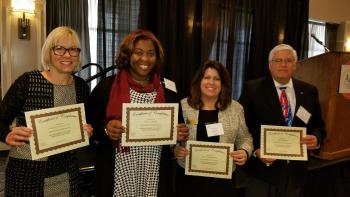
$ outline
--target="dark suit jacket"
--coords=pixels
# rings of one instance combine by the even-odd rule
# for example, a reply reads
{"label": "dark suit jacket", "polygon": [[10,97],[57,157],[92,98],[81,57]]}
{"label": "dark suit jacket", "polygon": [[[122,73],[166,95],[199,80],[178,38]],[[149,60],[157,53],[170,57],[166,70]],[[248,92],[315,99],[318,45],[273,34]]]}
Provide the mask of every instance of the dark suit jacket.
{"label": "dark suit jacket", "polygon": [[[95,175],[94,186],[95,196],[112,196],[114,185],[114,174],[115,154],[115,150],[112,145],[112,142],[105,133],[104,129],[106,124],[106,111],[109,98],[110,92],[115,76],[110,76],[100,82],[93,90],[87,102],[86,106],[87,122],[91,123],[94,129],[91,139],[96,154],[95,163]],[[173,182],[172,167],[175,171],[176,162],[173,158],[173,156],[169,146],[163,146],[160,167],[160,175],[158,196],[171,196],[174,192],[172,189]],[[165,88],[165,98],[167,103],[180,103],[176,93]],[[183,123],[182,111],[180,108],[178,122]]]}
{"label": "dark suit jacket", "polygon": [[[252,135],[255,150],[260,148],[260,125],[271,125],[286,126],[280,105],[278,95],[272,77],[270,76],[247,82],[246,86],[243,91],[239,101],[243,105],[245,112],[245,117],[249,130]],[[306,124],[294,114],[292,126],[299,127],[307,127],[307,134],[311,134],[316,136],[320,144],[325,136],[324,123],[322,117],[318,96],[318,91],[314,86],[293,78],[293,84],[295,92],[296,102],[295,114],[301,105],[303,107],[311,114],[311,116],[307,124]],[[267,166],[260,161],[259,158],[251,157],[247,162],[245,169],[249,175],[254,176],[272,184],[277,184],[282,179],[288,176],[296,179],[294,180],[302,184],[305,179],[308,161],[292,161],[288,162],[283,160],[276,160],[271,166]]]}

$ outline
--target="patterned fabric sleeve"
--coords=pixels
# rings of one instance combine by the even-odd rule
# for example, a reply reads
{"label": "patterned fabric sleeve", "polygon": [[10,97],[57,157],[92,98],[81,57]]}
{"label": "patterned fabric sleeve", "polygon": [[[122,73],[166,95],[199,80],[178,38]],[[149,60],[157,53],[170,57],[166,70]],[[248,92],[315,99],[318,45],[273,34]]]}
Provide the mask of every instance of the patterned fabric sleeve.
{"label": "patterned fabric sleeve", "polygon": [[248,130],[248,128],[245,121],[243,108],[241,105],[237,105],[237,107],[235,108],[237,115],[238,113],[239,123],[240,124],[238,127],[239,129],[237,135],[235,144],[237,147],[237,149],[243,149],[248,152],[248,157],[250,157],[254,148],[253,147],[253,140],[251,135]]}
{"label": "patterned fabric sleeve", "polygon": [[7,92],[5,96],[1,102],[0,109],[0,140],[4,142],[5,142],[6,137],[10,130],[9,126],[10,126],[13,121],[18,114],[22,114],[22,116],[24,116],[24,112],[22,110],[28,91],[28,83],[29,77],[28,73],[25,73],[17,79],[15,81]]}

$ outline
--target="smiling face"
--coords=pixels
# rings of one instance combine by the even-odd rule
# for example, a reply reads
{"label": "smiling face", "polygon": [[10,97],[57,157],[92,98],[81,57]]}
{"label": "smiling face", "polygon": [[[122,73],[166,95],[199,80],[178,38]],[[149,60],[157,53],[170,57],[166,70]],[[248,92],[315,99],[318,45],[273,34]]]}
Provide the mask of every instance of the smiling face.
{"label": "smiling face", "polygon": [[282,84],[287,84],[294,73],[296,69],[296,60],[294,59],[293,52],[289,50],[285,49],[284,50],[280,50],[275,52],[273,55],[273,57],[269,63],[269,68],[271,75],[273,79]]}
{"label": "smiling face", "polygon": [[[51,49],[50,52],[51,63],[50,67],[50,71],[53,72],[60,74],[71,74],[78,65],[80,56],[80,53],[78,56],[74,57],[70,55],[68,51],[66,51],[63,55],[59,55],[55,54],[53,49]],[[74,48],[78,48],[78,47],[71,43],[74,43],[72,36],[67,36],[67,37],[59,39],[55,46],[56,48],[59,47],[63,47],[67,49]]]}
{"label": "smiling face", "polygon": [[217,70],[209,67],[209,68],[206,69],[203,77],[200,84],[201,94],[202,101],[203,100],[209,99],[212,100],[217,100],[221,91],[221,81],[220,76]]}
{"label": "smiling face", "polygon": [[141,39],[141,40],[136,41],[135,46],[130,58],[130,73],[133,79],[140,81],[146,80],[149,76],[150,72],[154,69],[157,59],[156,51],[154,45],[152,41],[147,39]]}

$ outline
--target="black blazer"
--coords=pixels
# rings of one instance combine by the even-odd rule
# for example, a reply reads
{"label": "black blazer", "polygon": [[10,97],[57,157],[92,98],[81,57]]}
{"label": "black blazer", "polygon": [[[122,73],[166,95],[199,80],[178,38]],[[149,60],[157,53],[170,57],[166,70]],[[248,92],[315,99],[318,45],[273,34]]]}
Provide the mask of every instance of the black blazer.
{"label": "black blazer", "polygon": [[[115,154],[115,150],[113,147],[112,142],[105,133],[104,129],[106,122],[106,111],[109,99],[111,88],[116,75],[105,78],[99,83],[92,92],[86,104],[87,121],[94,127],[93,135],[91,138],[91,143],[96,154],[94,163],[95,173],[94,188],[95,196],[99,197],[112,196],[114,185],[114,174]],[[173,177],[171,168],[176,165],[173,154],[170,150],[170,146],[163,146],[160,167],[160,175],[158,196],[169,196],[173,193],[172,188],[172,181]],[[165,98],[167,103],[179,103],[179,99],[176,93],[165,88]],[[182,111],[179,106],[179,113],[178,122],[183,123]],[[163,80],[162,83],[164,87]]]}
{"label": "black blazer", "polygon": [[[246,85],[239,100],[243,107],[244,107],[246,123],[253,138],[254,148],[259,150],[260,146],[260,125],[275,125],[286,126],[280,105],[278,95],[272,77],[270,76],[250,81]],[[317,88],[309,84],[293,78],[292,80],[295,92],[296,102],[295,114],[301,105],[303,107],[311,114],[311,116],[307,124],[305,123],[294,114],[292,126],[299,127],[307,127],[307,134],[311,134],[316,136],[319,143],[323,141],[325,134],[325,125],[322,117]],[[276,160],[271,166],[267,166],[264,164],[256,157],[252,157],[248,160],[245,168],[248,174],[262,179],[272,184],[277,183],[286,176],[294,177],[296,180],[302,184],[305,179],[308,161],[292,161],[288,162],[283,160]]]}

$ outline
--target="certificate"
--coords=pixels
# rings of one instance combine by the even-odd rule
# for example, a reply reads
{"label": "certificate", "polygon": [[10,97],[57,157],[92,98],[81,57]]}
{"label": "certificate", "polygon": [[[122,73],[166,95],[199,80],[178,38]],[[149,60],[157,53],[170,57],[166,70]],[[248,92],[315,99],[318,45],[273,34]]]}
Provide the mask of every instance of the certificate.
{"label": "certificate", "polygon": [[307,153],[307,149],[306,144],[301,144],[302,137],[306,136],[306,127],[295,127],[281,126],[261,125],[260,153],[262,158],[269,158],[287,160],[307,160],[308,158]]}
{"label": "certificate", "polygon": [[229,153],[233,151],[233,144],[223,143],[208,142],[194,141],[187,141],[186,145],[186,149],[190,151],[186,158],[185,165],[185,174],[188,175],[211,177],[228,179],[232,179],[233,160]]}
{"label": "certificate", "polygon": [[86,123],[84,104],[74,104],[65,106],[25,112],[27,127],[31,127],[33,130],[33,136],[29,139],[32,158],[34,160],[56,154],[64,152],[88,145],[89,143],[89,138],[87,134],[83,129],[83,124]]}
{"label": "certificate", "polygon": [[126,103],[123,104],[122,124],[125,128],[125,133],[122,134],[121,142],[122,146],[132,146],[155,145],[176,144],[177,136],[178,112],[178,103],[166,103],[146,104]]}
{"label": "certificate", "polygon": [[341,70],[339,85],[339,93],[350,93],[350,65],[342,65]]}

